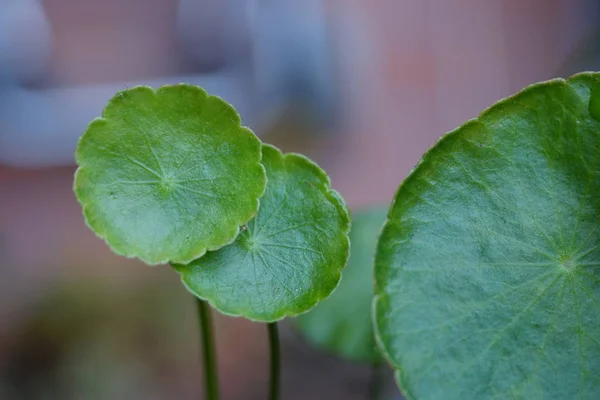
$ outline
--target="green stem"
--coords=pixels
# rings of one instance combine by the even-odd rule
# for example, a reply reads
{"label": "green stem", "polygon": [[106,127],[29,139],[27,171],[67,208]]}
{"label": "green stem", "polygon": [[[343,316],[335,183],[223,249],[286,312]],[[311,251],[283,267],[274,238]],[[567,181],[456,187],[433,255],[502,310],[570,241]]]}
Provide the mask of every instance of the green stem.
{"label": "green stem", "polygon": [[279,400],[280,384],[280,347],[278,329],[276,321],[268,324],[267,325],[269,335],[270,355],[271,362],[270,367],[270,379],[269,400]]}
{"label": "green stem", "polygon": [[385,380],[384,374],[385,372],[384,368],[378,363],[371,365],[371,375],[369,383],[369,400],[380,400],[383,391],[383,387]]}
{"label": "green stem", "polygon": [[208,400],[218,400],[219,396],[218,377],[216,361],[216,351],[214,343],[212,321],[210,306],[203,300],[197,298],[198,317],[201,336],[204,364],[205,386],[205,398]]}

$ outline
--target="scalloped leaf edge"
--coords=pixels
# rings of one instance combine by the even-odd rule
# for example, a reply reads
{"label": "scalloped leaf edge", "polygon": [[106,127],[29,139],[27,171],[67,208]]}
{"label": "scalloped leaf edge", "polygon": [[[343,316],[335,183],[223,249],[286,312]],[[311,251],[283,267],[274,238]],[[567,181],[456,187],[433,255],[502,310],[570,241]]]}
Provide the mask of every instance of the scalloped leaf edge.
{"label": "scalloped leaf edge", "polygon": [[242,124],[241,118],[233,106],[218,96],[209,94],[201,87],[185,83],[178,83],[170,85],[163,85],[156,89],[146,85],[141,85],[119,91],[110,99],[104,108],[100,117],[94,118],[87,126],[83,134],[79,137],[75,152],[75,159],[78,166],[74,174],[74,180],[72,189],[78,202],[82,208],[82,212],[86,225],[98,238],[102,239],[115,254],[130,259],[137,258],[149,266],[164,265],[173,262],[185,264],[202,257],[208,251],[215,251],[234,242],[239,234],[239,227],[251,220],[256,216],[260,207],[260,200],[265,194],[267,183],[266,171],[262,162],[262,151],[259,151],[258,163],[262,169],[264,180],[263,189],[256,201],[255,211],[245,217],[225,235],[229,239],[223,243],[217,243],[205,246],[198,246],[193,256],[182,259],[160,259],[152,260],[125,249],[107,233],[105,226],[92,223],[92,219],[86,199],[82,198],[78,192],[80,181],[81,172],[87,168],[80,155],[80,144],[96,123],[108,121],[107,111],[119,101],[125,92],[138,91],[144,91],[155,96],[160,95],[162,91],[172,88],[185,87],[196,91],[202,95],[205,101],[219,101],[236,118],[231,122],[235,122],[244,134],[252,135],[262,147],[262,142],[252,130]]}
{"label": "scalloped leaf edge", "polygon": [[[273,151],[281,160],[284,163],[289,159],[295,160],[300,163],[304,163],[308,167],[312,169],[323,183],[323,193],[328,200],[334,205],[344,220],[345,225],[341,233],[342,239],[344,239],[344,246],[345,258],[341,267],[338,272],[336,284],[326,293],[318,293],[322,296],[315,296],[314,303],[307,308],[301,311],[293,309],[283,309],[279,312],[274,314],[271,318],[263,318],[245,313],[239,310],[230,309],[226,306],[222,305],[217,299],[213,299],[200,295],[191,289],[186,283],[182,274],[180,274],[181,282],[190,293],[202,300],[208,302],[210,306],[222,314],[227,316],[244,318],[254,322],[267,323],[276,322],[287,317],[294,317],[308,312],[314,308],[317,304],[330,296],[340,284],[343,269],[347,266],[350,255],[350,239],[351,219],[350,212],[342,196],[336,190],[332,189],[330,179],[326,172],[313,161],[301,154],[292,152],[283,154],[281,150],[272,145],[263,143],[262,147],[268,151]],[[172,267],[179,273],[181,265],[171,264]]]}

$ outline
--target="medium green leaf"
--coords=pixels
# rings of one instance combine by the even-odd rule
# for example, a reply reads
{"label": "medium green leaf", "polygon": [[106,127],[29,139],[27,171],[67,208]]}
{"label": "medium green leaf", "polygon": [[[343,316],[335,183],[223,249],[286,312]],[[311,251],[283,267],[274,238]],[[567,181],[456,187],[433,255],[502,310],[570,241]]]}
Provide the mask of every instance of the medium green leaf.
{"label": "medium green leaf", "polygon": [[587,73],[530,86],[513,97],[501,101],[478,117],[445,136],[429,151],[399,189],[379,241],[375,265],[376,295],[374,302],[376,332],[385,355],[398,370],[398,382],[408,399],[600,399],[600,158],[600,124],[596,108],[600,97],[599,74]]}
{"label": "medium green leaf", "polygon": [[215,308],[226,314],[245,317],[252,320],[268,322],[305,312],[330,294],[337,285],[349,255],[349,215],[343,200],[330,186],[329,178],[318,166],[303,156],[295,154],[282,155],[276,148],[263,145],[263,163],[267,171],[268,183],[257,217],[245,226],[234,243],[217,251],[209,253],[188,265],[174,265],[181,275],[184,285],[195,295],[210,302]]}
{"label": "medium green leaf", "polygon": [[74,189],[78,200],[82,206],[87,224],[99,236],[104,238],[115,253],[131,257],[137,257],[149,264],[164,263],[170,261],[185,263],[202,256],[206,251],[216,249],[233,241],[240,226],[257,214],[258,200],[265,190],[266,180],[264,169],[261,164],[260,141],[250,130],[241,126],[239,116],[231,106],[219,98],[207,95],[200,87],[183,84],[162,87],[155,91],[149,87],[136,87],[119,93],[107,104],[102,117],[93,121],[78,143],[76,158],[79,168],[76,174]]}
{"label": "medium green leaf", "polygon": [[343,273],[339,286],[332,295],[309,312],[298,317],[295,322],[300,331],[306,338],[317,346],[325,349],[335,354],[352,360],[368,362],[378,362],[381,358],[376,348],[372,324],[371,311],[371,305],[373,298],[373,283],[372,270],[373,260],[378,235],[384,220],[387,209],[377,208],[354,213],[352,219],[352,227],[350,235],[351,245],[351,253],[349,262]]}

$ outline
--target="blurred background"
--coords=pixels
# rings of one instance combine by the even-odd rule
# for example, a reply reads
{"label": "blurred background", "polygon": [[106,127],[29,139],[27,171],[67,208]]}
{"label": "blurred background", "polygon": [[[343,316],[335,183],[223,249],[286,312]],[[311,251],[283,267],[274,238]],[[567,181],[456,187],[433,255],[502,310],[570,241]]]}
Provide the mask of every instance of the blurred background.
{"label": "blurred background", "polygon": [[[197,399],[202,397],[202,378],[193,298],[184,291],[169,267],[150,267],[114,256],[86,227],[71,189],[74,170],[73,152],[78,137],[116,91],[138,84],[158,85],[183,81],[200,85],[237,106],[245,123],[264,140],[311,157],[329,172],[334,186],[354,209],[390,202],[398,185],[423,154],[445,132],[474,117],[493,102],[537,81],[600,68],[600,4],[592,0],[31,0],[0,0],[0,399]],[[285,321],[282,327],[283,353],[283,399],[368,399],[370,367],[346,362],[312,349]],[[224,399],[265,399],[268,365],[265,327],[245,320],[218,316],[217,320],[219,365]],[[400,398],[390,381],[389,398]]]}

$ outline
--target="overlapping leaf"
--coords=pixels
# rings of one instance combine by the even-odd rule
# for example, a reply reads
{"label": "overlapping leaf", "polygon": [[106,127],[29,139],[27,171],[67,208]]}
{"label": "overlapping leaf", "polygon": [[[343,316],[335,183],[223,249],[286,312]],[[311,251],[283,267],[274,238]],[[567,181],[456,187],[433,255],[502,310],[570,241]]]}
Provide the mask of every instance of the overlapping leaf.
{"label": "overlapping leaf", "polygon": [[263,146],[263,163],[267,171],[268,183],[257,217],[245,226],[234,243],[206,255],[188,265],[174,265],[181,275],[183,282],[190,291],[199,297],[207,300],[217,309],[224,313],[259,321],[273,321],[307,311],[330,294],[337,285],[349,255],[349,215],[343,200],[330,186],[329,178],[319,167],[303,156],[295,154],[283,155],[272,146]]}
{"label": "overlapping leaf", "polygon": [[83,208],[86,222],[95,233],[104,239],[116,253],[131,257],[137,257],[149,264],[169,262],[187,262],[233,241],[237,235],[239,226],[250,220],[258,210],[258,200],[264,192],[266,181],[264,169],[260,163],[261,153],[259,139],[249,130],[241,126],[239,116],[232,107],[219,98],[207,95],[201,88],[184,84],[162,87],[155,91],[148,87],[136,87],[119,93],[109,102],[101,117],[91,123],[79,142],[76,154],[78,166],[74,188],[77,197]]}

